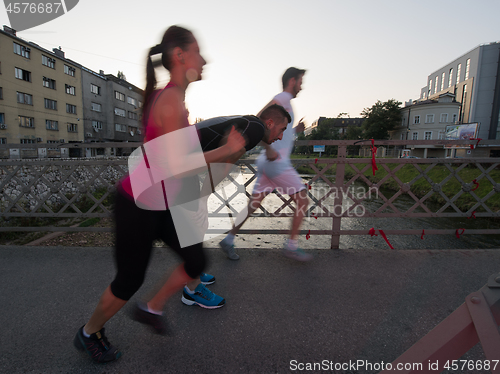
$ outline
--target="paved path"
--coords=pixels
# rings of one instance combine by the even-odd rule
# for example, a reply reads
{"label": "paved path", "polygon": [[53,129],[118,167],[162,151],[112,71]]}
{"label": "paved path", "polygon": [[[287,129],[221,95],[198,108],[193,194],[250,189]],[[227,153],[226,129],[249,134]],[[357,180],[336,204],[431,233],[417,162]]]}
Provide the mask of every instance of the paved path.
{"label": "paved path", "polygon": [[[0,246],[0,278],[2,289],[0,296],[0,373],[274,373],[307,372],[294,370],[294,363],[312,363],[327,360],[338,364],[360,359],[374,363],[391,362],[460,305],[468,294],[482,288],[490,275],[499,271],[500,250],[391,251],[387,250],[309,250],[316,255],[314,262],[298,263],[283,257],[277,250],[263,249],[240,250],[241,260],[236,262],[228,260],[216,249],[207,249],[212,260],[208,271],[217,277],[217,282],[209,288],[226,297],[227,305],[215,311],[182,305],[179,294],[172,299],[165,311],[175,336],[162,337],[151,333],[147,327],[129,320],[129,305],[107,324],[107,336],[125,355],[116,362],[102,366],[93,363],[73,348],[72,341],[76,331],[88,318],[103,290],[113,278],[112,248],[105,248]],[[152,260],[146,283],[133,300],[145,294],[177,260],[167,249],[157,249]],[[477,346],[467,354],[467,358],[484,359],[481,349]]]}

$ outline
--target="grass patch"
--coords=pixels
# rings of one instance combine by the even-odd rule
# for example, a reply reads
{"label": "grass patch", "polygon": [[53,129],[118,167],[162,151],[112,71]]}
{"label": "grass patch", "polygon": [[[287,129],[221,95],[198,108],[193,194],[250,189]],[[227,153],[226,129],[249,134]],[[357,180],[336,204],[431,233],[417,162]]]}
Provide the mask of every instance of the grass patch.
{"label": "grass patch", "polygon": [[[471,186],[471,190],[477,187],[473,192],[481,199],[490,193],[494,187],[488,178],[483,177],[478,181],[479,187],[472,182],[481,176],[482,171],[474,165],[469,165],[457,171],[460,166],[450,165],[451,172],[445,165],[441,164],[433,166],[429,164],[420,164],[419,167],[427,173],[421,175],[419,170],[412,164],[406,164],[394,174],[403,183],[411,183],[411,190],[417,197],[421,198],[433,190],[433,185],[447,180],[441,187],[441,191],[450,199],[457,195],[462,189],[462,185],[459,179]],[[465,191],[453,202],[461,211],[466,211],[473,207],[477,202],[476,198],[469,192]],[[371,166],[363,174],[373,185],[378,183],[389,173],[380,163],[374,177]],[[345,180],[350,179],[367,165],[356,163],[354,167],[350,165],[345,165]],[[394,178],[390,177],[379,187],[394,191],[400,191],[400,186]],[[500,208],[500,194],[496,193],[486,201],[486,205],[493,210]],[[428,201],[442,205],[447,201],[440,193],[435,192],[429,197]],[[315,174],[312,168],[306,165],[296,167],[299,174]],[[489,172],[490,178],[495,182],[500,181],[500,170],[496,168]],[[336,175],[337,164],[333,164],[324,174],[331,175]],[[328,164],[322,163],[319,158],[316,167],[320,171]],[[385,164],[392,172],[399,164]],[[479,207],[477,212],[484,212],[485,208]],[[296,159],[308,157],[291,157]],[[364,183],[359,177],[358,182]]]}

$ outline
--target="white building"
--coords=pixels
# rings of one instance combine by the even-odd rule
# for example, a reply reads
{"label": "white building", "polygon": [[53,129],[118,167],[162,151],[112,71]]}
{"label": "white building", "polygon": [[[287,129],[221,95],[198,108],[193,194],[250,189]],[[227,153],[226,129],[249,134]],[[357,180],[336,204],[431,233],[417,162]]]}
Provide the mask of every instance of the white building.
{"label": "white building", "polygon": [[[410,101],[405,103],[405,107],[401,109],[402,117],[402,125],[390,133],[390,140],[433,140],[444,139],[446,127],[457,123],[460,113],[461,104],[456,101],[453,94],[446,92],[430,100],[423,100],[414,102]],[[452,157],[451,150],[447,150],[440,146],[414,145],[411,149],[411,155],[423,158],[432,157]]]}

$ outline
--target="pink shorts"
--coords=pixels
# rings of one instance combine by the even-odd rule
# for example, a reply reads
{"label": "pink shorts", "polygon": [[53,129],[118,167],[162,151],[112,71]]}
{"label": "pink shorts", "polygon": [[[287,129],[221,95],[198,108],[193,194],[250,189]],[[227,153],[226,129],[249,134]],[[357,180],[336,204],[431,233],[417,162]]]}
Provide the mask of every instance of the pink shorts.
{"label": "pink shorts", "polygon": [[276,190],[281,194],[292,195],[306,188],[300,177],[297,172],[293,167],[289,167],[282,173],[276,177],[270,178],[263,173],[258,173],[256,183],[253,190],[253,193],[264,193],[262,192],[270,193]]}

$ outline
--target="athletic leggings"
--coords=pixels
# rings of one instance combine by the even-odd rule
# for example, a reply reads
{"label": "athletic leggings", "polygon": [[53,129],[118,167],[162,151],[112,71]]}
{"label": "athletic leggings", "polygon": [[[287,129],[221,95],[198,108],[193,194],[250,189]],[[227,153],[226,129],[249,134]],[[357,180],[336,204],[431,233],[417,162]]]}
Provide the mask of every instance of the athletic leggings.
{"label": "athletic leggings", "polygon": [[123,300],[129,300],[143,283],[152,250],[153,241],[160,238],[183,259],[186,273],[193,278],[197,278],[205,268],[207,260],[203,250],[202,243],[183,248],[180,246],[170,211],[151,211],[138,208],[134,202],[125,196],[119,187],[116,197],[115,211],[114,211],[116,226],[116,237],[115,258],[117,270],[115,278],[111,284],[111,290],[113,295]]}

